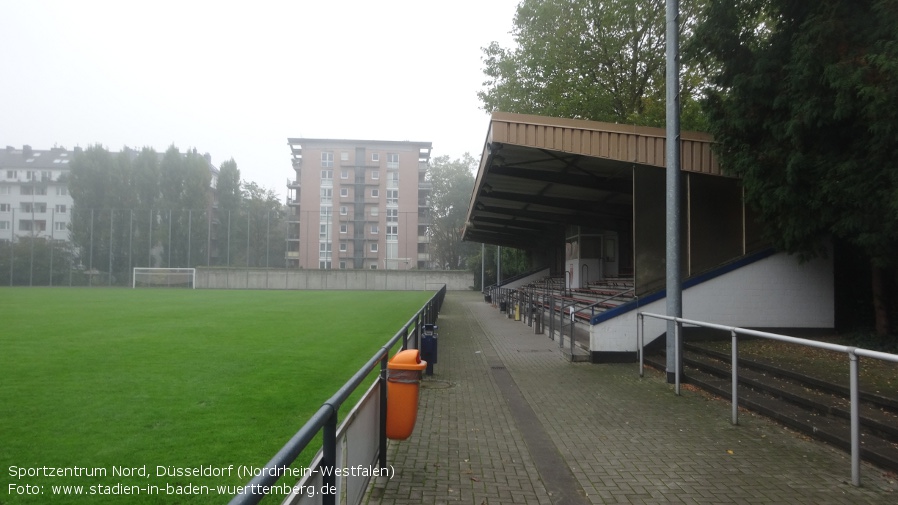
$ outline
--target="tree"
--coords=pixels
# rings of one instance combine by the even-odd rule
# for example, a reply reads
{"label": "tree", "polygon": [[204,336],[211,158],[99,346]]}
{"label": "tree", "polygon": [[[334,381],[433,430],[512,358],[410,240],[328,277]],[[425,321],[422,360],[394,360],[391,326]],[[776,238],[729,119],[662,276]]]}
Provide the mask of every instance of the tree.
{"label": "tree", "polygon": [[235,211],[239,209],[242,199],[240,180],[240,172],[235,161],[231,159],[220,164],[217,188],[218,194],[219,209],[224,212]]}
{"label": "tree", "polygon": [[8,241],[0,245],[0,286],[31,286],[64,285],[69,283],[71,278],[70,273],[73,263],[73,256],[71,248],[68,244],[62,242],[41,237],[19,237],[14,241]]}
{"label": "tree", "polygon": [[705,103],[722,167],[743,179],[747,202],[757,211],[768,238],[778,248],[806,259],[826,253],[825,237],[845,241],[868,257],[873,271],[873,297],[876,332],[882,336],[889,331],[886,279],[898,269],[898,119],[898,6],[894,0],[821,0],[816,3],[792,0],[713,0],[691,48],[718,68]]}
{"label": "tree", "polygon": [[467,256],[471,254],[473,245],[462,241],[462,234],[473,190],[474,180],[473,172],[477,166],[477,162],[468,152],[461,159],[451,160],[448,155],[434,158],[428,173],[433,187],[430,204],[432,221],[430,232],[433,259],[440,269],[465,269]]}
{"label": "tree", "polygon": [[[513,31],[517,47],[513,49],[502,48],[496,41],[484,49],[485,90],[478,93],[484,109],[651,126],[663,126],[665,119],[665,0],[523,0],[516,12]],[[703,70],[685,59],[682,63],[681,123],[685,129],[704,129],[696,96],[704,84]],[[681,15],[684,41],[691,34],[704,0],[682,1]]]}
{"label": "tree", "polygon": [[[477,248],[476,252],[467,258],[467,266],[474,276],[474,289],[483,291],[484,287],[480,285],[482,276],[486,287],[496,285],[497,275],[496,246],[489,245],[481,248]],[[501,270],[501,278],[506,279],[527,272],[531,270],[530,258],[527,251],[502,246],[500,253],[501,257],[498,266]]]}
{"label": "tree", "polygon": [[238,266],[284,268],[286,259],[286,224],[287,212],[276,193],[251,181],[243,181],[241,188],[241,200],[239,208],[222,216],[223,227],[228,227],[219,234],[227,236],[227,242],[222,249],[226,264]]}

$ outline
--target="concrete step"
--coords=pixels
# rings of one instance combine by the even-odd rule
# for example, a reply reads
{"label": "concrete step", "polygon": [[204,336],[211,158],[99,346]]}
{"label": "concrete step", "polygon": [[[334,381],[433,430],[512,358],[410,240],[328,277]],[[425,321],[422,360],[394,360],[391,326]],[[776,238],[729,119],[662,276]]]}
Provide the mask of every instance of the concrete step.
{"label": "concrete step", "polygon": [[[850,452],[850,420],[843,412],[845,406],[833,399],[821,400],[826,396],[839,395],[834,391],[822,393],[803,386],[797,387],[768,370],[765,374],[743,367],[744,363],[740,360],[739,406],[771,418],[790,428]],[[898,444],[894,440],[895,416],[889,411],[877,413],[877,408],[866,405],[861,412],[861,458],[891,471],[898,471]],[[684,383],[688,383],[721,397],[731,400],[731,387],[729,361],[712,360],[700,353],[684,348]],[[663,352],[646,357],[646,364],[661,370],[666,369],[666,362]]]}

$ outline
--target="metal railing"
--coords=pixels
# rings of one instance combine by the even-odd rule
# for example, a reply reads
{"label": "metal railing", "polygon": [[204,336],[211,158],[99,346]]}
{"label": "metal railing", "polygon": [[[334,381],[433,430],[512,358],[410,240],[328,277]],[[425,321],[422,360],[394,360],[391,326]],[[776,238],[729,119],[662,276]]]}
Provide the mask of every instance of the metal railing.
{"label": "metal railing", "polygon": [[[380,391],[379,425],[377,430],[379,438],[378,463],[381,469],[386,469],[386,402],[387,366],[390,350],[399,341],[403,350],[407,349],[410,341],[414,342],[414,348],[420,348],[421,329],[425,323],[435,323],[446,293],[445,284],[393,337],[370,358],[331,398],[326,401],[299,430],[243,488],[241,492],[230,501],[231,505],[257,504],[266,496],[266,492],[285,474],[284,469],[290,466],[319,432],[323,435],[320,468],[330,469],[321,473],[325,489],[336,489],[337,439],[338,413],[342,405],[357,388],[364,383],[369,374],[380,364],[380,376],[378,380]],[[323,505],[335,505],[336,493],[326,493],[321,495]]]}
{"label": "metal railing", "polygon": [[[628,294],[635,293],[635,288],[632,288],[625,291],[622,291],[592,303],[574,311],[574,313],[581,312],[585,310],[590,309],[590,319],[596,315],[595,308],[602,305],[607,303],[613,300]],[[573,312],[572,315],[573,318]]]}
{"label": "metal railing", "polygon": [[860,356],[898,363],[898,355],[860,348],[829,343],[748,329],[644,312],[638,312],[637,317],[637,345],[639,357],[639,375],[644,376],[644,318],[648,317],[675,322],[674,336],[675,340],[675,393],[680,395],[681,353],[681,324],[720,330],[729,332],[731,336],[731,423],[738,426],[738,335],[756,337],[848,354],[849,361],[850,423],[852,484],[860,487],[860,396],[858,382]]}

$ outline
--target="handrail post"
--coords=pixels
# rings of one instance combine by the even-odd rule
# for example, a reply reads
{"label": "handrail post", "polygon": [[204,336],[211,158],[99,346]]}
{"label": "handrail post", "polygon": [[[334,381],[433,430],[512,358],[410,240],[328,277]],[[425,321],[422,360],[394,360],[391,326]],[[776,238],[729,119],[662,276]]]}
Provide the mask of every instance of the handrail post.
{"label": "handrail post", "polygon": [[639,361],[639,376],[644,378],[644,317],[643,313],[639,312],[637,314],[637,342]]}
{"label": "handrail post", "polygon": [[680,395],[681,369],[681,358],[680,354],[681,346],[681,329],[682,325],[679,318],[674,318],[674,337],[675,347],[674,351],[676,367],[675,368],[675,394],[679,396]]}
{"label": "handrail post", "polygon": [[380,406],[379,415],[379,426],[378,433],[379,441],[378,462],[381,469],[387,469],[387,460],[386,456],[387,448],[386,425],[387,409],[387,368],[389,353],[389,349],[385,349],[384,354],[380,362],[380,381],[379,391],[380,395],[379,402]]}
{"label": "handrail post", "polygon": [[732,425],[738,425],[738,346],[737,333],[734,328],[731,331],[732,346],[731,353],[731,393]]}
{"label": "handrail post", "polygon": [[855,486],[861,486],[860,473],[860,466],[859,401],[858,371],[859,367],[859,359],[855,351],[855,348],[851,347],[848,352],[850,363],[850,393],[851,437],[851,454],[852,484]]}
{"label": "handrail post", "polygon": [[321,466],[330,470],[326,472],[322,472],[322,483],[323,487],[322,500],[323,505],[336,505],[336,493],[330,491],[336,489],[336,480],[335,471],[336,467],[337,425],[337,409],[331,406],[332,412],[325,423],[322,430],[322,455]]}
{"label": "handrail post", "polygon": [[407,350],[408,342],[408,327],[406,324],[401,331],[402,335],[400,341],[401,339],[401,350]]}
{"label": "handrail post", "polygon": [[555,327],[555,323],[554,319],[555,311],[555,302],[554,295],[548,295],[549,311],[548,317],[549,325],[549,336],[551,340],[555,340],[555,333],[554,335]]}

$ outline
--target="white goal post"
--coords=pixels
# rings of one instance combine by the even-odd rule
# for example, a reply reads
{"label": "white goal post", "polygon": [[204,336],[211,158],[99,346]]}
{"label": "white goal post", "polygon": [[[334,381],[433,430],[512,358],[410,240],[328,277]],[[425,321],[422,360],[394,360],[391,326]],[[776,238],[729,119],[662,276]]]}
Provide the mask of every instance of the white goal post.
{"label": "white goal post", "polygon": [[195,289],[196,272],[196,268],[161,268],[135,267],[133,269],[132,288],[145,287],[157,287],[184,288]]}

